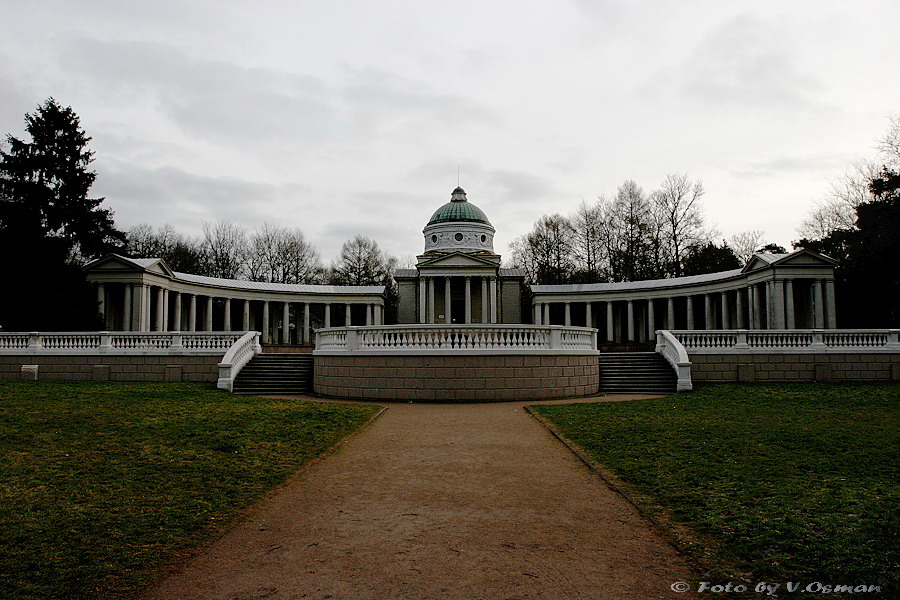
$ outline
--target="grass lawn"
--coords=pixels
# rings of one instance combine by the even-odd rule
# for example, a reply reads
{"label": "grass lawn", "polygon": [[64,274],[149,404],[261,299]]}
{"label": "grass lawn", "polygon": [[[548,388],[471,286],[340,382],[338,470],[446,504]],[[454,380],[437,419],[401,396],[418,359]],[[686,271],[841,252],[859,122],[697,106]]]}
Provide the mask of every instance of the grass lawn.
{"label": "grass lawn", "polygon": [[29,382],[0,382],[0,599],[129,598],[166,565],[183,556],[229,524],[238,513],[301,466],[365,423],[379,409],[369,406],[302,402],[230,395],[202,385],[160,384]]}
{"label": "grass lawn", "polygon": [[794,581],[881,585],[883,590],[898,590],[897,562],[900,555],[898,460],[900,445],[900,385],[740,384],[699,386],[696,392],[645,401],[543,406],[533,408],[632,488],[639,503],[668,521],[685,525],[696,534],[686,549],[700,559],[720,581],[743,573],[752,581]]}

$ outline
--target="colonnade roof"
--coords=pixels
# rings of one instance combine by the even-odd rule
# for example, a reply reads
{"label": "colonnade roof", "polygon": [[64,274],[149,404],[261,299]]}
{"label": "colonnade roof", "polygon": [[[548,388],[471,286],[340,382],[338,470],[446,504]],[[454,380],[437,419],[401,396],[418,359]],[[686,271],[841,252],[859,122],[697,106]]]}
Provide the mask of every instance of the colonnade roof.
{"label": "colonnade roof", "polygon": [[742,276],[742,268],[732,270],[707,274],[674,278],[637,281],[579,284],[543,285],[538,284],[531,286],[532,291],[536,293],[545,292],[549,293],[568,292],[596,292],[641,290],[679,287],[720,281]]}
{"label": "colonnade roof", "polygon": [[102,273],[113,268],[120,271],[140,271],[167,278],[179,282],[201,285],[207,287],[235,290],[245,290],[311,294],[372,295],[383,295],[386,286],[347,286],[304,284],[295,284],[260,282],[203,276],[172,271],[162,258],[131,258],[115,254],[111,254],[85,265],[85,270],[95,273]]}
{"label": "colonnade roof", "polygon": [[805,249],[801,249],[794,252],[778,254],[756,253],[743,268],[706,274],[663,279],[658,279],[628,282],[546,285],[536,284],[531,286],[532,292],[552,294],[565,293],[619,292],[657,290],[687,287],[697,285],[712,284],[740,278],[748,273],[764,269],[787,267],[800,273],[804,269],[819,267],[833,268],[837,263],[833,258]]}

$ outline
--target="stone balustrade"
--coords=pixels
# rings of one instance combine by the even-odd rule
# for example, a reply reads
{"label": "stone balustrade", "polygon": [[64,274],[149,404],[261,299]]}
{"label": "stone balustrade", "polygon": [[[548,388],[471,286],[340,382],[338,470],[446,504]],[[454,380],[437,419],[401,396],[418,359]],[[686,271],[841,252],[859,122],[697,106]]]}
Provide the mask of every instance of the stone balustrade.
{"label": "stone balustrade", "polygon": [[793,353],[819,353],[857,351],[897,353],[900,349],[900,329],[838,330],[834,329],[788,330],[738,330],[699,331],[693,330],[676,330],[670,332],[684,347],[689,354],[717,354],[770,353],[774,351],[785,351]]}
{"label": "stone balustrade", "polygon": [[98,353],[113,354],[188,354],[192,353],[215,354],[223,353],[233,346],[247,332],[102,332],[0,332],[0,354],[94,354]]}
{"label": "stone balustrade", "polygon": [[456,353],[482,354],[582,353],[597,353],[596,329],[578,327],[517,325],[473,325],[407,325],[329,328],[316,330],[316,353],[342,353],[449,354]]}

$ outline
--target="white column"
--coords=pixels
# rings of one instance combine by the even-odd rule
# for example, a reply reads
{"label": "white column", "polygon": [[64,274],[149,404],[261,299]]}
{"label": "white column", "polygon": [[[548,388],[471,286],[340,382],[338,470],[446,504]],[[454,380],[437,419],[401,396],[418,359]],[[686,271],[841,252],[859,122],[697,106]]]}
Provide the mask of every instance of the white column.
{"label": "white column", "polygon": [[101,317],[101,320],[103,325],[103,329],[107,329],[106,310],[106,302],[105,285],[101,283],[97,283],[97,299],[98,311]]}
{"label": "white column", "polygon": [[592,314],[592,304],[589,300],[585,305],[585,315],[586,327],[593,327],[592,323],[593,319]]}
{"label": "white column", "polygon": [[825,279],[825,300],[826,315],[825,327],[832,329],[836,328],[836,306],[835,287],[833,279]]}
{"label": "white column", "polygon": [[352,326],[352,315],[351,304],[347,303],[349,304],[345,304],[345,326]]}
{"label": "white column", "polygon": [[182,331],[182,294],[178,292],[174,292],[174,314],[173,323],[174,331]]}
{"label": "white column", "polygon": [[205,327],[205,331],[213,331],[213,316],[214,302],[212,297],[208,295],[206,304]]}
{"label": "white column", "polygon": [[311,339],[310,322],[311,317],[310,314],[310,303],[305,301],[304,305],[303,320],[303,327],[301,341],[302,344],[309,344]]}
{"label": "white column", "polygon": [[157,288],[157,302],[155,319],[156,331],[164,331],[164,306],[165,302],[164,297],[164,290],[161,288]]}
{"label": "white column", "polygon": [[325,327],[331,327],[331,305],[326,303],[325,308]]}
{"label": "white column", "polygon": [[613,303],[607,300],[606,305],[607,336],[607,342],[614,342],[614,322]]}
{"label": "white column", "polygon": [[428,323],[434,324],[436,319],[435,312],[435,290],[434,277],[429,276],[428,278]]}
{"label": "white column", "polygon": [[[290,331],[290,302],[283,302],[282,319],[282,337],[281,344],[291,344]],[[330,326],[326,322],[326,327]]]}
{"label": "white column", "polygon": [[452,321],[451,314],[451,300],[450,277],[446,276],[444,279],[444,322],[449,325]]}
{"label": "white column", "polygon": [[635,332],[634,309],[633,300],[627,300],[627,341],[635,341]]}
{"label": "white column", "polygon": [[133,286],[130,284],[125,284],[124,289],[123,316],[123,321],[122,328],[126,331],[131,331],[133,328],[132,318],[133,300],[132,296],[133,292]]}
{"label": "white column", "polygon": [[727,292],[721,292],[721,307],[722,329],[731,329],[731,324],[730,309]]}
{"label": "white column", "polygon": [[163,289],[163,330],[168,331],[168,327],[170,311],[170,295],[168,289]]}
{"label": "white column", "polygon": [[261,343],[268,343],[270,340],[269,328],[270,320],[270,310],[269,301],[264,301],[263,306],[261,339]]}
{"label": "white column", "polygon": [[375,304],[374,308],[375,314],[375,325],[383,325],[382,314],[382,308],[380,304]]}
{"label": "white column", "polygon": [[545,302],[547,303],[542,303],[542,308],[543,318],[542,325],[550,325],[550,302]]}
{"label": "white column", "polygon": [[772,302],[774,310],[774,317],[773,319],[776,329],[784,329],[786,324],[785,317],[785,303],[783,282],[779,281],[773,281],[771,289],[774,292]]}
{"label": "white column", "polygon": [[244,300],[243,304],[242,327],[243,331],[250,331],[250,300]]}
{"label": "white column", "polygon": [[469,325],[472,321],[471,316],[471,277],[466,275],[465,280],[465,323]]}
{"label": "white column", "polygon": [[533,324],[537,325],[541,325],[541,307],[540,303],[535,303],[533,306]]}
{"label": "white column", "polygon": [[746,292],[744,288],[739,288],[735,290],[736,302],[736,326],[739,330],[745,328],[743,297]]}
{"label": "white column", "polygon": [[764,305],[766,308],[766,329],[778,329],[777,313],[775,307],[774,281],[768,281],[765,285],[766,301]]}
{"label": "white column", "polygon": [[814,318],[814,328],[825,328],[823,296],[823,290],[822,281],[818,279],[814,281],[813,288]]}
{"label": "white column", "polygon": [[655,316],[654,303],[653,299],[647,299],[647,307],[648,339],[652,341],[655,340],[656,325]]}
{"label": "white column", "polygon": [[482,306],[480,323],[489,323],[488,292],[488,278],[483,276],[481,278],[481,294]]}
{"label": "white column", "polygon": [[231,318],[231,298],[224,298],[224,331],[232,331]]}
{"label": "white column", "polygon": [[795,306],[792,280],[788,279],[784,281],[785,293],[786,322],[785,326],[789,329],[795,329],[796,327]]}
{"label": "white column", "polygon": [[490,279],[490,301],[491,323],[497,323],[497,278],[493,276]]}
{"label": "white column", "polygon": [[667,300],[667,316],[666,325],[667,329],[671,330],[675,329],[675,306],[673,297],[669,297]]}
{"label": "white column", "polygon": [[426,309],[426,284],[425,277],[419,275],[419,323],[422,324],[426,323],[427,318]]}
{"label": "white column", "polygon": [[695,325],[693,301],[693,296],[688,295],[690,296],[686,296],[687,322],[687,330],[695,330]]}
{"label": "white column", "polygon": [[750,324],[750,329],[761,329],[761,323],[759,307],[759,302],[757,286],[755,284],[748,287],[748,293]]}
{"label": "white column", "polygon": [[711,330],[716,329],[712,303],[712,295],[708,293],[704,295],[704,310],[705,330]]}
{"label": "white column", "polygon": [[151,331],[151,306],[152,292],[149,284],[142,284],[141,289],[141,331]]}
{"label": "white column", "polygon": [[143,329],[142,314],[143,303],[142,292],[142,286],[139,284],[132,284],[132,308],[131,331],[140,331]]}
{"label": "white column", "polygon": [[188,331],[195,332],[197,328],[196,324],[197,320],[197,298],[196,294],[191,294],[190,297],[188,315]]}
{"label": "white column", "polygon": [[565,326],[571,326],[571,311],[569,302],[564,302],[564,322]]}
{"label": "white column", "polygon": [[371,326],[372,324],[373,310],[372,304],[367,304],[366,307],[366,326]]}

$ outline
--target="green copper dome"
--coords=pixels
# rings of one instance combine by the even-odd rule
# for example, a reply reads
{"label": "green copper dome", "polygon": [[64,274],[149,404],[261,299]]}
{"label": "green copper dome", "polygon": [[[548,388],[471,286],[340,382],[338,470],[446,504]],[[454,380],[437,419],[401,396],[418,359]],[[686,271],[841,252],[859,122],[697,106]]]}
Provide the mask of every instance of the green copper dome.
{"label": "green copper dome", "polygon": [[469,222],[478,222],[490,225],[490,223],[482,210],[467,201],[465,191],[459,187],[452,192],[451,201],[445,204],[435,211],[427,225],[445,222],[456,222],[460,221]]}

